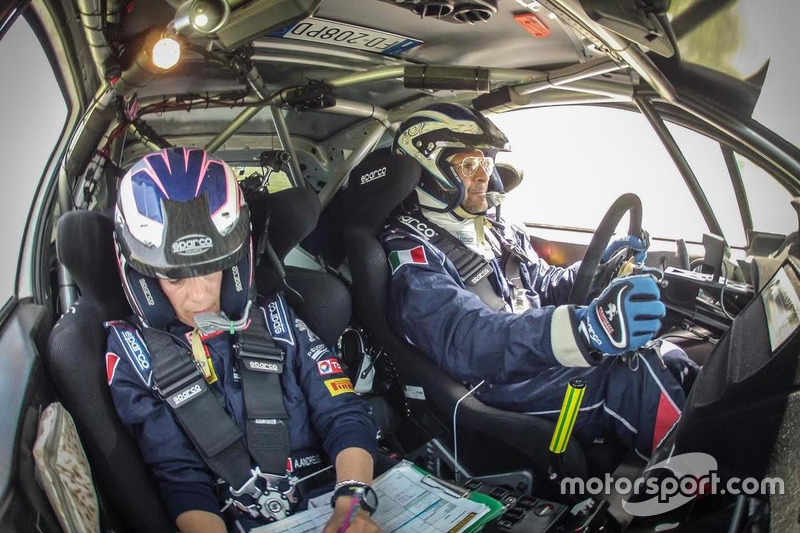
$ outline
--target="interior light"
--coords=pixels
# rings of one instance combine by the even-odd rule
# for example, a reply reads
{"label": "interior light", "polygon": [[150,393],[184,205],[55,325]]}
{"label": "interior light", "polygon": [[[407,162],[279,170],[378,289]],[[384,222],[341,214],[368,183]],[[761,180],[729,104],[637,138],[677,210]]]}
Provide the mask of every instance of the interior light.
{"label": "interior light", "polygon": [[180,44],[177,40],[171,37],[163,37],[154,44],[152,51],[152,61],[154,65],[164,70],[169,70],[177,64],[180,58],[181,53]]}
{"label": "interior light", "polygon": [[226,0],[187,0],[178,7],[171,27],[178,32],[196,32],[202,34],[210,34],[215,32],[221,28],[227,21],[230,13],[230,8]]}
{"label": "interior light", "polygon": [[205,14],[201,13],[195,17],[195,25],[199,28],[205,28],[209,21],[208,17]]}

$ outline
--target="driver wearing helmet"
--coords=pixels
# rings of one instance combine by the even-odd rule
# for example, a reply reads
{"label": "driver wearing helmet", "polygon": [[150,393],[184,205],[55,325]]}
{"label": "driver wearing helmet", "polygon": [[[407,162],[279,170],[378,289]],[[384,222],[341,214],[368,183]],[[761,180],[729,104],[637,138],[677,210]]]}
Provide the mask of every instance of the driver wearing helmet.
{"label": "driver wearing helmet", "polygon": [[[391,270],[390,319],[394,327],[454,377],[472,386],[482,382],[474,395],[486,403],[499,408],[556,419],[568,384],[576,376],[586,381],[586,393],[574,432],[582,442],[596,442],[613,433],[643,456],[648,456],[677,418],[698,368],[676,345],[660,341],[649,345],[665,313],[655,281],[648,274],[616,279],[586,307],[566,305],[579,263],[565,268],[548,265],[531,247],[525,232],[488,213],[502,201],[502,184],[493,163],[496,152],[510,150],[506,136],[483,115],[458,104],[436,104],[410,115],[398,128],[393,145],[394,152],[411,156],[422,165],[422,175],[416,189],[418,204],[402,212],[389,224],[383,239]],[[646,236],[629,236],[611,243],[603,256],[603,262],[625,245],[632,249],[640,263],[647,249]]]}
{"label": "driver wearing helmet", "polygon": [[356,490],[365,495],[348,531],[379,531],[370,516],[377,502],[371,489],[377,430],[362,399],[354,391],[335,355],[294,313],[281,294],[272,294],[256,305],[250,298],[255,293],[249,213],[233,173],[226,163],[198,149],[172,148],[143,157],[121,180],[115,214],[115,239],[123,286],[135,315],[129,320],[108,323],[107,375],[113,401],[122,423],[137,441],[143,458],[157,482],[168,513],[182,532],[241,530],[283,518],[295,511],[305,495],[300,480],[323,471],[326,459],[335,466],[336,485],[326,532],[335,531],[344,523]]}

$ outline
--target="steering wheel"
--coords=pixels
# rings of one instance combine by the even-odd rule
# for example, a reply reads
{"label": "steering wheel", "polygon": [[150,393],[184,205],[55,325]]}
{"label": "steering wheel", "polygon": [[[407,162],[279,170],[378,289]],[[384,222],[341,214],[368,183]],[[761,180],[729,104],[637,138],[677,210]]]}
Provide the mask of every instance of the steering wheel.
{"label": "steering wheel", "polygon": [[594,234],[579,268],[567,303],[575,305],[584,305],[589,301],[589,297],[598,294],[615,276],[619,268],[631,253],[629,247],[623,247],[619,250],[605,263],[601,263],[601,256],[609,244],[616,228],[625,213],[630,211],[629,235],[637,236],[641,234],[642,208],[640,199],[636,194],[626,193],[619,197],[608,210]]}

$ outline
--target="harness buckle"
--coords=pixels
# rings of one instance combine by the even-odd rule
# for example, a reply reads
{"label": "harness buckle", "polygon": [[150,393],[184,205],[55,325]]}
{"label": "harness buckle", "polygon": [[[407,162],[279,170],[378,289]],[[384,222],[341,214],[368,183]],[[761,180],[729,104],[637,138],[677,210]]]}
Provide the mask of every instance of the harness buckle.
{"label": "harness buckle", "polygon": [[273,344],[268,343],[262,338],[249,335],[242,332],[238,341],[233,346],[235,356],[240,360],[248,370],[260,372],[278,373],[282,373],[285,359],[284,351],[279,347]]}
{"label": "harness buckle", "polygon": [[183,365],[171,373],[154,383],[154,388],[161,400],[165,401],[175,408],[206,390],[205,381],[201,372],[195,363],[191,365]]}
{"label": "harness buckle", "polygon": [[288,476],[282,476],[264,473],[256,466],[251,472],[253,476],[239,489],[229,488],[230,492],[233,497],[229,503],[241,512],[246,514],[253,518],[263,517],[273,521],[280,520],[290,515],[292,507],[296,502],[294,493],[295,485],[290,483]]}

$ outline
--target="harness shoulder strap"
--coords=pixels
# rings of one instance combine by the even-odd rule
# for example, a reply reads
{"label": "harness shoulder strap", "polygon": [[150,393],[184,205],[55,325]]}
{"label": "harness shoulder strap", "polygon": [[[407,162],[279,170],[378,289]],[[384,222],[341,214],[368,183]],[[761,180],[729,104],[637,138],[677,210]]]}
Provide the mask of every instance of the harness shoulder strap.
{"label": "harness shoulder strap", "polygon": [[[280,374],[284,371],[285,353],[276,343],[272,332],[268,329],[265,312],[261,307],[253,306],[250,313],[250,324],[248,328],[237,333],[234,349],[239,362],[238,367],[241,375],[247,421],[247,441],[250,454],[263,472],[276,473],[285,471],[290,452],[288,425],[288,414],[284,406]],[[290,335],[288,320],[280,322],[282,332]],[[275,308],[273,304],[282,306],[282,302],[277,298],[267,304],[270,311]],[[270,319],[271,328],[278,328],[279,323]],[[286,317],[286,310],[281,308],[282,312]]]}
{"label": "harness shoulder strap", "polygon": [[147,327],[143,332],[148,348],[157,355],[153,360],[154,387],[159,397],[166,402],[198,452],[211,470],[234,488],[242,487],[251,477],[249,456],[244,446],[242,433],[212,393],[188,351],[182,348],[170,334]]}
{"label": "harness shoulder strap", "polygon": [[498,294],[491,282],[492,266],[488,260],[468,247],[454,236],[434,223],[425,218],[419,209],[400,216],[389,224],[389,228],[404,231],[410,231],[424,239],[443,252],[456,268],[463,282],[468,290],[479,297],[487,306],[496,311],[504,308],[507,303]]}
{"label": "harness shoulder strap", "polygon": [[234,353],[237,359],[237,369],[241,375],[245,407],[247,439],[206,383],[188,351],[171,334],[148,328],[144,330],[145,345],[157,355],[152,361],[153,388],[158,396],[167,404],[201,456],[212,471],[237,490],[252,479],[251,458],[262,472],[284,476],[290,449],[287,422],[288,416],[283,401],[280,375],[284,367],[284,353],[276,344],[266,326],[263,309],[253,306],[250,313],[249,327],[237,333],[234,345]]}

